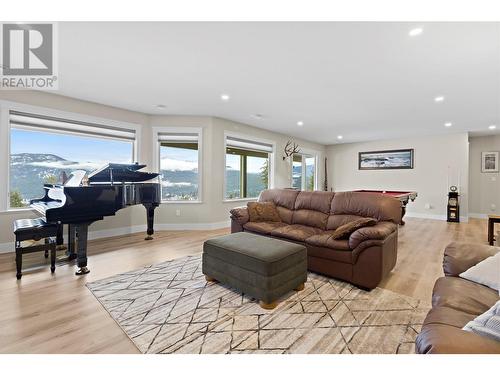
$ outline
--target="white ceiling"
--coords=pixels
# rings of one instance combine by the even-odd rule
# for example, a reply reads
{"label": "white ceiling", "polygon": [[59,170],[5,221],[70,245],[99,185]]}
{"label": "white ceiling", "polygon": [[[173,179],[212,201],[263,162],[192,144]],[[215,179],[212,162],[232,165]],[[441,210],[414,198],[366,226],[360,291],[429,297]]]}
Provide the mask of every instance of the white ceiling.
{"label": "white ceiling", "polygon": [[[176,114],[217,116],[325,144],[338,143],[337,135],[341,134],[347,142],[463,131],[472,131],[475,135],[494,133],[486,128],[495,123],[500,131],[500,23],[386,23],[339,22],[335,23],[59,23],[59,94],[150,114]],[[411,38],[407,33],[414,27],[423,27],[423,34]],[[445,102],[435,104],[434,96],[445,95]],[[220,100],[222,92],[232,97],[227,103]],[[444,122],[453,122],[452,128],[444,128]],[[156,109],[157,104],[165,104],[166,110]],[[296,125],[298,120],[305,122],[303,128]],[[254,114],[263,114],[263,119],[253,118]]]}

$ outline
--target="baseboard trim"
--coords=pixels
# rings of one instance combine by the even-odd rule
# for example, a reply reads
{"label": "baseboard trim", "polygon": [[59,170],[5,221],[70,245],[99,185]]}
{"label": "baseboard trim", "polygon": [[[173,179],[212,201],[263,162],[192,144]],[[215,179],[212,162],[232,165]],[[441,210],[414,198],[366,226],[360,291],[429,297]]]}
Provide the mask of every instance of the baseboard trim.
{"label": "baseboard trim", "polygon": [[[221,221],[223,222],[205,223],[177,223],[155,224],[155,231],[168,231],[191,230],[214,230],[230,227],[230,221]],[[123,227],[103,230],[89,231],[89,240],[119,236],[142,232],[146,232],[147,226],[145,225],[137,225],[135,226]],[[7,253],[13,253],[15,245],[13,241],[9,243],[0,243],[0,254]],[[65,236],[65,242],[67,239],[65,234]]]}
{"label": "baseboard trim", "polygon": [[[405,217],[419,218],[423,219],[427,219],[444,221],[448,220],[446,215],[428,214],[417,213],[411,212],[406,212]],[[472,217],[469,213],[469,216],[460,216],[460,222],[468,223],[468,217]]]}
{"label": "baseboard trim", "polygon": [[404,217],[420,218],[424,219],[428,219],[437,220],[446,221],[447,219],[446,215],[430,214],[426,214],[411,212],[407,212]]}
{"label": "baseboard trim", "polygon": [[469,217],[471,218],[482,219],[488,219],[488,215],[487,214],[477,213],[469,213]]}

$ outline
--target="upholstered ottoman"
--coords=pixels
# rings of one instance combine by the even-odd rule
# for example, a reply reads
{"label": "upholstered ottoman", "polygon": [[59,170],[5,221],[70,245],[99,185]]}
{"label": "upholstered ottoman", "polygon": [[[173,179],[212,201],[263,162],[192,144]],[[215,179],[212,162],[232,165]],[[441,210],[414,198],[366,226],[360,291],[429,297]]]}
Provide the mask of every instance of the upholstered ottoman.
{"label": "upholstered ottoman", "polygon": [[262,308],[271,309],[277,307],[277,300],[282,296],[292,290],[302,290],[307,279],[307,255],[305,246],[285,241],[244,232],[240,232],[208,240],[203,244],[202,271],[208,281],[218,281],[226,285],[258,299]]}

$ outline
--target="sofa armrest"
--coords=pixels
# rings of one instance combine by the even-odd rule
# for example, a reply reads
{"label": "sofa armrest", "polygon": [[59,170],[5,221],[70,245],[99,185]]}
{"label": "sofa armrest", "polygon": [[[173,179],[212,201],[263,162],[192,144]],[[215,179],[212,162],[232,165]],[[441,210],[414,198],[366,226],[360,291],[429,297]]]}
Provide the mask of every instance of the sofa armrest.
{"label": "sofa armrest", "polygon": [[372,240],[383,240],[395,231],[397,231],[397,224],[390,222],[386,221],[382,221],[373,226],[365,227],[359,229],[355,231],[350,235],[349,240],[349,247],[352,249],[356,249],[362,242]]}
{"label": "sofa armrest", "polygon": [[494,255],[500,251],[500,248],[492,246],[474,243],[458,242],[451,242],[446,248],[444,253],[443,266],[444,274],[447,276],[456,276],[489,257]]}
{"label": "sofa armrest", "polygon": [[230,210],[231,228],[231,233],[242,232],[243,230],[243,225],[245,224],[249,221],[249,217],[248,210],[246,206],[240,206],[242,207],[237,207]]}

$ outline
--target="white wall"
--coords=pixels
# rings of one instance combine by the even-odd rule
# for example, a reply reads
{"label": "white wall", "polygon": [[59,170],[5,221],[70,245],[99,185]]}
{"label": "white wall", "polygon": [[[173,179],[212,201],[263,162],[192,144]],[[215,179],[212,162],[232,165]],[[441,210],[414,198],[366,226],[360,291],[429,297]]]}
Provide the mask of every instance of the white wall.
{"label": "white wall", "polygon": [[[155,225],[157,229],[208,228],[226,226],[229,219],[229,208],[246,204],[246,202],[223,202],[224,163],[224,131],[231,131],[250,136],[269,140],[276,143],[275,172],[275,187],[287,187],[292,183],[289,177],[290,167],[281,157],[283,148],[289,136],[218,118],[198,116],[152,116],[52,94],[27,91],[0,91],[0,100],[9,101],[101,118],[138,124],[141,126],[142,137],[140,147],[139,162],[153,166],[152,127],[203,127],[203,203],[164,203],[156,211]],[[143,230],[145,223],[145,211],[140,205],[117,211],[117,215],[92,224],[90,238],[96,238],[118,233],[126,233]],[[0,251],[11,250],[14,237],[12,233],[12,222],[17,219],[37,216],[31,210],[15,211],[0,211]],[[325,146],[295,139],[302,148],[318,153],[319,186],[321,186],[324,167]],[[7,173],[7,160],[3,160],[0,154],[0,177]],[[176,210],[180,210],[181,216],[175,216]],[[42,196],[42,186],[39,192]],[[6,126],[3,122],[0,126]]]}
{"label": "white wall", "polygon": [[471,137],[469,141],[470,142],[469,163],[470,168],[469,181],[469,211],[471,216],[478,217],[484,217],[488,214],[500,214],[500,173],[481,173],[481,152],[486,151],[500,151],[500,135],[491,136]]}
{"label": "white wall", "polygon": [[[327,147],[328,167],[330,188],[336,191],[363,189],[402,190],[417,191],[418,196],[415,202],[410,202],[407,207],[407,215],[440,219],[445,219],[447,202],[446,197],[448,185],[459,185],[461,197],[461,216],[466,217],[468,213],[468,135],[464,133],[427,137],[417,137],[380,141],[333,145]],[[358,152],[397,149],[405,149],[414,148],[414,169],[398,170],[358,170]],[[425,208],[426,203],[430,204],[430,209]]]}

